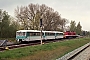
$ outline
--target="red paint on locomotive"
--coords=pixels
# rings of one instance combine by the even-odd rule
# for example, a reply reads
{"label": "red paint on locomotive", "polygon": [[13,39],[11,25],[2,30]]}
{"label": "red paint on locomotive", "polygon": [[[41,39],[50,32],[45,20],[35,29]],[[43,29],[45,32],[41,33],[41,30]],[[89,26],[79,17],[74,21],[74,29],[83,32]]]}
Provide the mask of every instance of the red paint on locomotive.
{"label": "red paint on locomotive", "polygon": [[64,38],[76,38],[77,37],[76,32],[75,32],[68,31],[64,32]]}

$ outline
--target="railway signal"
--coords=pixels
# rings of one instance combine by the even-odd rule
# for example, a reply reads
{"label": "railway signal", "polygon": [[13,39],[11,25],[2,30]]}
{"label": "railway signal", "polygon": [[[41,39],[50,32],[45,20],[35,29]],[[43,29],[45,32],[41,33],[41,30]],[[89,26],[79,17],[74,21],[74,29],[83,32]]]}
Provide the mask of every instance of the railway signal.
{"label": "railway signal", "polygon": [[40,27],[42,27],[42,19],[40,19]]}

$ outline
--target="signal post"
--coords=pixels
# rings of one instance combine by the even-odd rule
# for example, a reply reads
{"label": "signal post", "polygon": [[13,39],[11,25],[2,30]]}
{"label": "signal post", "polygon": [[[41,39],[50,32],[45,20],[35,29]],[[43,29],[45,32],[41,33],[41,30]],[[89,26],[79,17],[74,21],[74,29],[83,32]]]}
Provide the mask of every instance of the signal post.
{"label": "signal post", "polygon": [[40,26],[41,34],[40,32],[41,38],[41,46],[42,44],[42,19],[40,19]]}

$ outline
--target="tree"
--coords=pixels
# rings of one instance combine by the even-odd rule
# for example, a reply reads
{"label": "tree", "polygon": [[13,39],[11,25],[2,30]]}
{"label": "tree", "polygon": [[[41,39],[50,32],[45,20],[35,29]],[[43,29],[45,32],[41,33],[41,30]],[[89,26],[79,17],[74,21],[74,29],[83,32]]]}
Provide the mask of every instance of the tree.
{"label": "tree", "polygon": [[75,31],[76,33],[76,25],[75,21],[71,21],[70,26],[70,31]]}
{"label": "tree", "polygon": [[61,25],[61,18],[58,12],[56,11],[53,10],[55,9],[51,9],[53,8],[47,6],[44,4],[41,5],[37,4],[31,4],[33,3],[29,4],[30,5],[26,6],[17,7],[17,9],[15,9],[15,15],[18,21],[21,22],[21,26],[22,24],[24,28],[22,29],[27,29],[40,30],[40,26],[39,22],[40,24],[40,20],[42,17],[43,26],[43,30],[61,30],[57,27]]}
{"label": "tree", "polygon": [[3,37],[6,36],[4,37],[8,36],[8,29],[10,22],[9,24],[10,20],[9,22],[9,16],[7,12],[6,11],[2,11],[3,17],[0,27],[1,27],[1,32],[0,30],[1,34],[1,37]]}
{"label": "tree", "polygon": [[47,11],[46,14],[45,14],[43,19],[44,19],[43,23],[44,21],[44,30],[52,30],[57,31],[58,30],[58,26],[62,24],[60,24],[61,20],[60,22],[61,18],[59,14],[57,13],[59,12],[51,12],[54,10],[50,9],[50,11]]}
{"label": "tree", "polygon": [[[2,21],[0,23],[0,37],[2,38],[6,38],[15,37],[16,31],[18,28],[19,27],[17,22],[13,20],[15,19],[12,19],[12,16],[11,18],[9,14],[8,16],[8,12],[1,10],[0,11],[1,13],[2,11],[2,15],[0,12],[0,16],[3,16]],[[17,24],[16,25],[16,23],[17,23]]]}
{"label": "tree", "polygon": [[82,31],[82,35],[85,36],[90,36],[90,31]]}
{"label": "tree", "polygon": [[19,21],[17,21],[12,17],[10,17],[10,19],[9,30],[8,30],[10,34],[9,33],[9,37],[12,37],[10,38],[14,37],[14,39],[16,35],[16,31],[20,29],[21,29],[20,26],[21,25],[17,22]]}
{"label": "tree", "polygon": [[76,33],[80,35],[81,33],[82,27],[80,23],[80,21],[77,25],[76,29]]}
{"label": "tree", "polygon": [[65,25],[69,22],[67,19],[63,18],[61,20],[61,29],[64,33],[65,29]]}
{"label": "tree", "polygon": [[18,21],[22,23],[20,24],[22,24],[24,28],[22,29],[34,29],[32,30],[39,28],[39,23],[40,15],[39,11],[40,13],[39,8],[40,10],[39,6],[40,7],[38,4],[34,5],[35,4],[29,4],[28,6],[24,7],[20,6],[22,7],[17,7],[17,9],[15,9],[15,13],[17,20],[20,20]]}

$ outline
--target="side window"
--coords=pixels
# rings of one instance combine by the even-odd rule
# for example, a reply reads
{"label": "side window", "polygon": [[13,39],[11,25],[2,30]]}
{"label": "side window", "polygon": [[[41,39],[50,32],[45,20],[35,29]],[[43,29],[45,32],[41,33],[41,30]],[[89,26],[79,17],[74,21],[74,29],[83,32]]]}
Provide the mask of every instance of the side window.
{"label": "side window", "polygon": [[61,35],[63,35],[63,33],[58,34]]}
{"label": "side window", "polygon": [[56,33],[54,33],[46,32],[42,34],[45,36],[54,36],[58,34]]}
{"label": "side window", "polygon": [[54,33],[49,34],[52,36],[56,34]]}
{"label": "side window", "polygon": [[40,33],[38,32],[30,32],[30,36],[40,36]]}
{"label": "side window", "polygon": [[48,33],[45,33],[46,36],[48,36]]}
{"label": "side window", "polygon": [[57,35],[63,35],[63,33],[57,33]]}
{"label": "side window", "polygon": [[40,33],[38,32],[35,34],[38,36],[40,36]]}
{"label": "side window", "polygon": [[30,36],[33,36],[33,34],[34,33],[30,32]]}
{"label": "side window", "polygon": [[36,33],[33,33],[33,36],[36,36]]}

